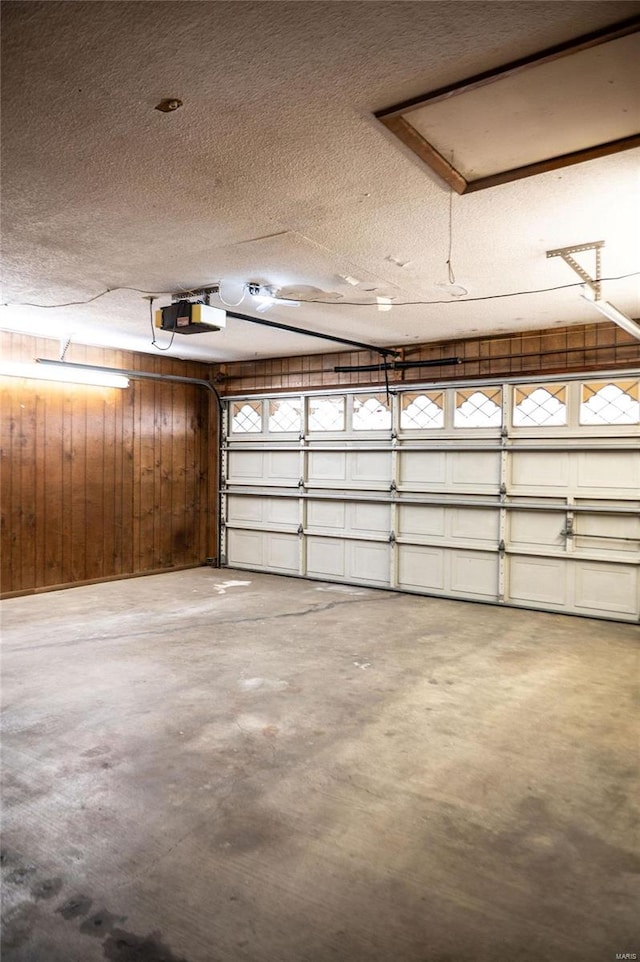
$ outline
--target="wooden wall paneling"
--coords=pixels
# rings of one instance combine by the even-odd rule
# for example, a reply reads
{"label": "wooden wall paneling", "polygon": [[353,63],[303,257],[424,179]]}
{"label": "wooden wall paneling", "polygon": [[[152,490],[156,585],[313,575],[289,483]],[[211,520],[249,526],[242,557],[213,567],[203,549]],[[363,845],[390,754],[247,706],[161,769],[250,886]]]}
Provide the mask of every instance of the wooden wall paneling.
{"label": "wooden wall paneling", "polygon": [[46,564],[45,546],[46,538],[45,512],[46,480],[45,446],[46,440],[46,394],[38,384],[35,391],[34,459],[33,468],[35,487],[35,507],[34,530],[35,553],[34,560],[34,578],[32,587],[44,583]]}
{"label": "wooden wall paneling", "polygon": [[21,541],[20,507],[21,503],[20,485],[21,487],[20,438],[19,396],[12,398],[10,408],[10,451],[9,458],[12,481],[10,488],[10,497],[8,517],[8,532],[9,536],[12,583],[19,584],[20,573]]}
{"label": "wooden wall paneling", "polygon": [[129,394],[128,390],[123,391],[106,389],[103,402],[102,423],[102,467],[103,487],[102,492],[103,514],[103,558],[104,572],[122,573],[123,526],[122,521],[123,493],[122,408],[125,397]]}
{"label": "wooden wall paneling", "polygon": [[121,480],[120,489],[119,510],[116,514],[115,521],[114,554],[113,569],[116,574],[135,572],[133,527],[134,517],[133,505],[134,491],[134,434],[135,396],[131,388],[120,393],[116,413],[114,444],[121,450],[119,463]]}
{"label": "wooden wall paneling", "polygon": [[71,495],[73,488],[72,465],[74,453],[72,427],[73,405],[73,391],[71,387],[63,384],[63,402],[62,425],[63,451],[62,474],[61,486],[55,494],[57,498],[56,509],[60,514],[62,533],[62,560],[61,583],[69,583],[73,581],[72,551],[72,525],[73,513],[71,501]]}
{"label": "wooden wall paneling", "polygon": [[13,527],[13,516],[12,489],[14,481],[12,441],[13,425],[12,396],[6,379],[3,383],[1,393],[2,409],[4,413],[0,438],[0,523],[2,540],[0,558],[3,584],[13,587],[13,542],[15,535]]}
{"label": "wooden wall paneling", "polygon": [[[1,577],[3,595],[101,580],[199,563],[214,552],[210,540],[209,487],[217,472],[217,450],[207,436],[208,393],[198,387],[132,380],[128,391],[2,377],[0,510],[2,517]],[[206,368],[196,362],[73,346],[67,351],[67,360],[195,377],[206,377]],[[38,356],[57,357],[57,341],[1,334],[5,357],[24,362]]]}
{"label": "wooden wall paneling", "polygon": [[155,566],[156,552],[154,540],[155,530],[155,518],[158,508],[156,501],[157,473],[155,461],[155,432],[154,413],[156,389],[156,383],[151,381],[137,381],[135,387],[139,405],[140,463],[138,472],[139,480],[139,554],[137,571],[152,570]]}
{"label": "wooden wall paneling", "polygon": [[62,499],[65,458],[65,440],[63,432],[64,416],[64,388],[62,384],[48,384],[44,382],[42,388],[44,403],[44,446],[40,465],[44,479],[44,502],[41,513],[41,524],[38,536],[44,543],[44,562],[45,568],[42,579],[38,583],[44,586],[50,586],[63,583],[63,553],[64,537],[62,507]]}
{"label": "wooden wall paneling", "polygon": [[157,507],[154,519],[154,540],[156,547],[156,567],[169,567],[172,563],[172,547],[173,525],[172,505],[174,481],[173,476],[173,463],[172,412],[174,386],[168,383],[158,383],[156,390],[156,408],[155,413],[156,435],[155,443],[156,449],[156,456],[155,460],[157,485]]}
{"label": "wooden wall paneling", "polygon": [[85,474],[84,483],[84,526],[82,532],[85,555],[82,580],[100,578],[111,571],[111,546],[109,559],[105,564],[105,533],[111,531],[111,545],[113,541],[114,517],[116,494],[115,478],[108,490],[105,483],[105,462],[109,461],[112,466],[116,455],[115,447],[107,447],[113,444],[113,432],[109,438],[105,435],[105,418],[108,408],[109,396],[119,389],[92,387],[81,392],[85,400],[84,461]]}
{"label": "wooden wall paneling", "polygon": [[572,367],[583,367],[585,362],[584,344],[585,336],[584,327],[573,329],[568,329],[566,333],[566,343],[568,354],[567,353],[568,360]]}
{"label": "wooden wall paneling", "polygon": [[71,568],[67,579],[70,583],[86,579],[87,531],[87,481],[86,458],[88,409],[87,404],[87,391],[84,386],[74,386],[70,394],[72,407],[70,423],[71,447],[71,470],[70,484],[64,499],[71,515]]}
{"label": "wooden wall paneling", "polygon": [[171,471],[172,477],[171,486],[172,490],[171,507],[171,563],[176,565],[185,563],[188,552],[188,542],[192,540],[193,516],[190,507],[190,493],[188,489],[186,469],[187,435],[187,427],[185,415],[187,403],[193,403],[193,388],[186,390],[177,387],[172,390],[171,426]]}
{"label": "wooden wall paneling", "polygon": [[32,390],[26,390],[21,393],[19,405],[20,426],[19,437],[20,482],[18,492],[19,496],[20,538],[21,542],[19,562],[20,574],[20,582],[30,587],[35,586],[36,570],[36,474],[35,470],[36,418],[36,393]]}
{"label": "wooden wall paneling", "polygon": [[193,388],[187,392],[183,392],[179,409],[179,415],[183,440],[179,471],[183,493],[182,497],[183,515],[180,528],[174,535],[174,544],[177,557],[182,559],[181,564],[196,554],[201,561],[205,556],[201,549],[197,500],[197,487],[195,481],[195,447],[197,438],[194,422],[193,412],[197,411],[199,399],[196,394],[204,393],[203,389]]}
{"label": "wooden wall paneling", "polygon": [[[640,363],[640,342],[608,321],[562,328],[436,342],[405,347],[405,359],[409,361],[427,360],[452,356],[462,357],[463,364],[389,373],[390,384],[523,374],[586,370],[609,367],[634,367]],[[310,355],[288,358],[286,372],[289,389],[321,389],[336,386],[380,385],[384,380],[382,374],[375,371],[335,374],[334,366],[377,364],[380,357],[371,351]],[[276,376],[273,360],[266,361],[229,363],[211,368],[212,376],[223,373],[221,394],[236,394],[285,389],[285,375]]]}
{"label": "wooden wall paneling", "polygon": [[118,530],[118,502],[121,497],[116,458],[118,443],[116,424],[120,414],[120,394],[127,393],[114,388],[105,393],[102,422],[102,502],[103,510],[101,548],[104,572],[113,571],[115,574],[118,570],[117,562],[118,550],[121,546],[122,532]]}

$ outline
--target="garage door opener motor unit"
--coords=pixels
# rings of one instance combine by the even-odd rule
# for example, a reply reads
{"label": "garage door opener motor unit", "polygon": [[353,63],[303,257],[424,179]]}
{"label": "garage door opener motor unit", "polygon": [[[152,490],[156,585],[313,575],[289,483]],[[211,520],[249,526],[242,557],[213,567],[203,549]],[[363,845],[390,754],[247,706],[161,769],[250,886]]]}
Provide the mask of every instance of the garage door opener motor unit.
{"label": "garage door opener motor unit", "polygon": [[224,310],[201,303],[194,303],[187,300],[180,300],[155,312],[155,324],[157,328],[167,331],[183,334],[193,334],[223,330],[226,325],[226,314]]}

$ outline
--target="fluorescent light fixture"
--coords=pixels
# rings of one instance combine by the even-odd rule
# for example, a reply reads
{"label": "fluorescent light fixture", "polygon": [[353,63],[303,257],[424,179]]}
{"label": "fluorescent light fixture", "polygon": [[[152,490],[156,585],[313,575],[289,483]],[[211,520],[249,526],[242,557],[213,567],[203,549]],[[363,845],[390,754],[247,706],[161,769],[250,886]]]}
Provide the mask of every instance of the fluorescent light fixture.
{"label": "fluorescent light fixture", "polygon": [[[105,373],[88,369],[67,367],[64,362],[48,361],[38,359],[36,364],[16,362],[6,362],[0,363],[0,376],[4,376],[51,381],[119,388],[126,388],[130,385],[128,378],[122,375]],[[48,366],[37,366],[40,364]]]}
{"label": "fluorescent light fixture", "polygon": [[612,321],[634,337],[640,340],[640,324],[620,311],[614,306],[606,301],[593,299],[589,296],[582,294],[583,298],[608,319]]}

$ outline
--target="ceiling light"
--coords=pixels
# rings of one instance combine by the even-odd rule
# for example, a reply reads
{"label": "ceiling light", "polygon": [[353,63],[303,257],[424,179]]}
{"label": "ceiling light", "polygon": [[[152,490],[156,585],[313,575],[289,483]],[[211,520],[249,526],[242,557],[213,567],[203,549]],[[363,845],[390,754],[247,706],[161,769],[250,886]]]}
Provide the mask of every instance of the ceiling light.
{"label": "ceiling light", "polygon": [[249,293],[258,303],[257,311],[262,314],[275,305],[287,307],[296,307],[300,306],[300,302],[292,299],[278,297],[276,288],[251,282],[246,285]]}
{"label": "ceiling light", "polygon": [[583,298],[602,314],[634,337],[640,340],[640,325],[607,301],[599,300],[595,300],[583,293]]}
{"label": "ceiling light", "polygon": [[[14,377],[99,386],[119,388],[127,388],[129,384],[128,377],[116,374],[110,374],[82,368],[70,368],[63,362],[38,359],[36,364],[16,362],[5,362],[0,364],[0,375]],[[48,367],[38,367],[39,363]]]}

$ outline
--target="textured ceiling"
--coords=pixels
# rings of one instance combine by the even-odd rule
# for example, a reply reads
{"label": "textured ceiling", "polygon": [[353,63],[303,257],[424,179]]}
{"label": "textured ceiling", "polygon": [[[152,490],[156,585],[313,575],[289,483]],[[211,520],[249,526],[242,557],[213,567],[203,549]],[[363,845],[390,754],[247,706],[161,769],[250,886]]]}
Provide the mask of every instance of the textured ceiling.
{"label": "textured ceiling", "polygon": [[[377,110],[639,13],[639,2],[384,2],[118,2],[53,2],[3,3],[3,243],[5,282],[0,326],[152,353],[147,304],[136,291],[113,292],[87,306],[49,310],[14,305],[26,303],[51,304],[88,298],[106,288],[125,287],[171,292],[223,281],[223,292],[251,280],[287,289],[314,288],[330,293],[334,303],[271,308],[266,318],[385,346],[486,332],[529,329],[598,320],[576,289],[482,301],[394,307],[390,312],[339,303],[383,294],[399,301],[453,300],[435,285],[447,281],[450,190],[372,117]],[[559,258],[546,260],[546,249],[604,239],[603,275],[616,276],[637,271],[639,151],[627,152],[452,199],[452,262],[457,280],[473,298],[572,283],[578,279]],[[170,354],[206,360],[226,360],[327,350],[326,342],[231,320],[225,332],[175,338]],[[605,284],[605,297],[633,317],[640,313],[637,278]],[[164,97],[180,97],[184,106],[170,114],[153,109]],[[585,98],[584,123],[598,123]],[[250,296],[237,310],[255,314]],[[339,275],[353,275],[361,284],[352,288]]]}

